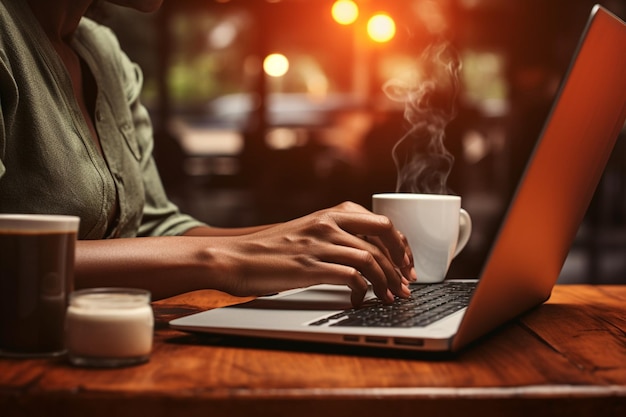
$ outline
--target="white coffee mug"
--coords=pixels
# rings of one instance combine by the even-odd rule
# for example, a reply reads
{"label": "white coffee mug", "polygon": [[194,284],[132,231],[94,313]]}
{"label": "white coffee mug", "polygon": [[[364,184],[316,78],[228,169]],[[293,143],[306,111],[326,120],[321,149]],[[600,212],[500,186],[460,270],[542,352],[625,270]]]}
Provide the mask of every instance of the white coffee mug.
{"label": "white coffee mug", "polygon": [[431,283],[443,281],[453,258],[457,256],[466,245],[471,234],[472,226],[471,217],[461,206],[461,196],[446,195],[407,193],[386,193],[373,195],[373,212],[387,216],[398,230],[406,236],[414,257],[415,268],[419,283]]}

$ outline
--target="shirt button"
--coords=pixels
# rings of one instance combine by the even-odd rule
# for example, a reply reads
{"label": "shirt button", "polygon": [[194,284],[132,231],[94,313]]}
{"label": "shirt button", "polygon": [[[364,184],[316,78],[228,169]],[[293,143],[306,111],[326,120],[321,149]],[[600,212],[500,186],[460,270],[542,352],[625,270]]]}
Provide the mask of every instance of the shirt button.
{"label": "shirt button", "polygon": [[102,122],[104,118],[101,112],[102,111],[97,110],[96,113],[96,119],[98,122]]}

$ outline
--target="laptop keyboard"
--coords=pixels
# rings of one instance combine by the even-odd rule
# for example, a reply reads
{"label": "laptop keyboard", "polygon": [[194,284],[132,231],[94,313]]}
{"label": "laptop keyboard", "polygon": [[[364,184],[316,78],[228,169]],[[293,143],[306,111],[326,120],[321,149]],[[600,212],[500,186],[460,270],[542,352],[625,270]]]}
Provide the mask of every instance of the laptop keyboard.
{"label": "laptop keyboard", "polygon": [[313,326],[326,325],[344,327],[424,327],[449,315],[467,306],[472,293],[476,286],[476,282],[448,282],[432,284],[423,284],[411,286],[411,298],[405,299],[396,297],[394,304],[385,305],[378,299],[367,301],[363,306],[353,309],[349,309],[309,324]]}

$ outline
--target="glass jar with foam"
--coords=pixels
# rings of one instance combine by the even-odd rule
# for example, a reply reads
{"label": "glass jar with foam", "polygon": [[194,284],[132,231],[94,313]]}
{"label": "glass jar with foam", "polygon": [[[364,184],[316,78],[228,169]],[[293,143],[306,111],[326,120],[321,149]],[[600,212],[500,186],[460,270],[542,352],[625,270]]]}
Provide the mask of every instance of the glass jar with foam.
{"label": "glass jar with foam", "polygon": [[154,323],[153,311],[150,304],[151,298],[150,292],[140,289],[118,288],[95,288],[76,291],[70,294],[68,310],[66,316],[66,346],[70,363],[78,366],[101,367],[115,367],[133,365],[148,362],[152,350]]}

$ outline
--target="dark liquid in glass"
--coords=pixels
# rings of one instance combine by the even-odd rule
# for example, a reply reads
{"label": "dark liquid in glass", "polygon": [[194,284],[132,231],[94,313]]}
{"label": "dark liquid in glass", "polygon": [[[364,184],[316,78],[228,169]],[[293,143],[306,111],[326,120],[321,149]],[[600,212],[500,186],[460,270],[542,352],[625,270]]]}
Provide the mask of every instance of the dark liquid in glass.
{"label": "dark liquid in glass", "polygon": [[69,294],[73,289],[74,256],[76,233],[47,231],[37,232],[9,232],[0,230],[0,351],[5,354],[30,355],[63,353],[64,349],[64,327],[65,313]]}

